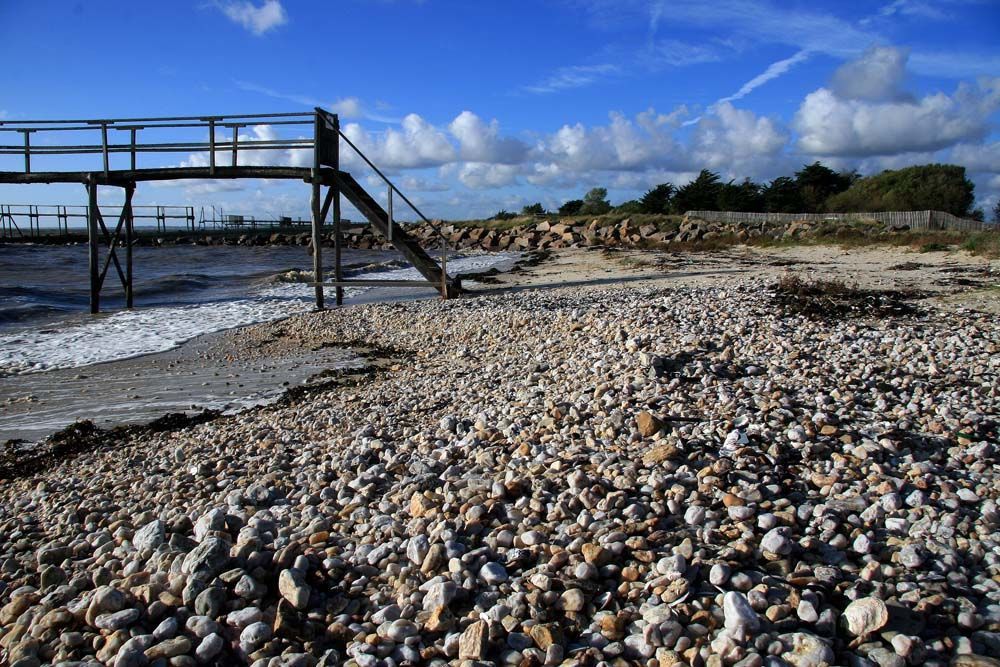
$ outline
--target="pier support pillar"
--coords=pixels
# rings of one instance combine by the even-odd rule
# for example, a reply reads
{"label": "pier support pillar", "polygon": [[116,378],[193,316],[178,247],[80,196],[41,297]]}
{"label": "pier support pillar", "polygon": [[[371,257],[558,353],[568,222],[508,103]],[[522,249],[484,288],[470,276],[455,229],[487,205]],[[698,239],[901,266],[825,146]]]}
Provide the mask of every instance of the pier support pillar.
{"label": "pier support pillar", "polygon": [[133,300],[133,233],[134,215],[132,205],[133,195],[136,187],[134,182],[125,185],[125,200],[122,211],[122,220],[124,221],[126,245],[126,282],[125,286],[126,304],[127,309],[132,309],[134,305]]}
{"label": "pier support pillar", "polygon": [[94,314],[99,313],[100,285],[98,263],[98,220],[99,212],[98,208],[97,187],[96,180],[92,177],[85,183],[88,194],[88,210],[87,214],[88,234],[88,258],[90,293],[90,312]]}
{"label": "pier support pillar", "polygon": [[313,277],[315,289],[316,310],[324,310],[324,297],[321,242],[323,237],[321,233],[323,218],[320,198],[321,194],[321,183],[318,171],[314,169],[311,181],[312,193],[311,198],[312,220]]}
{"label": "pier support pillar", "polygon": [[336,287],[336,305],[343,305],[344,288],[339,284],[343,281],[342,264],[342,242],[341,219],[341,200],[339,186],[335,184],[330,187],[333,194],[333,209],[335,264],[335,281],[338,283]]}

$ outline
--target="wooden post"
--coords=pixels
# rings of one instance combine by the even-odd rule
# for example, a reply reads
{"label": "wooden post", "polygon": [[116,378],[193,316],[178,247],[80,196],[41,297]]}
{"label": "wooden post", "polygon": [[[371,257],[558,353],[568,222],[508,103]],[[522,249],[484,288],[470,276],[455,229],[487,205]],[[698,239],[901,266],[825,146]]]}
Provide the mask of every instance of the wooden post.
{"label": "wooden post", "polygon": [[[335,279],[338,284],[335,289],[337,306],[343,305],[344,290],[340,284],[343,280],[342,265],[341,194],[338,180],[334,179],[332,186],[334,190],[333,210],[335,242]],[[339,173],[340,149],[340,136],[339,115],[334,114],[332,121],[334,126],[334,148],[333,152],[334,160],[333,168]]]}
{"label": "wooden post", "polygon": [[447,248],[443,248],[441,258],[441,284],[440,289],[443,301],[448,299],[447,270]]}
{"label": "wooden post", "polygon": [[232,147],[232,162],[231,166],[235,168],[238,166],[238,131],[241,126],[238,124],[233,124],[232,127],[233,134]]}
{"label": "wooden post", "polygon": [[125,216],[126,248],[126,284],[125,288],[126,300],[126,308],[133,309],[133,215],[132,200],[135,188],[135,182],[125,185],[125,199],[123,215]]}
{"label": "wooden post", "polygon": [[316,310],[324,310],[324,294],[322,282],[323,278],[322,271],[321,232],[322,221],[321,212],[321,203],[320,199],[321,191],[320,177],[318,171],[314,169],[312,179],[312,193],[311,197],[312,219],[313,270],[313,277],[315,288]]}
{"label": "wooden post", "polygon": [[336,298],[336,305],[343,305],[343,300],[344,292],[343,287],[339,284],[343,279],[341,258],[342,254],[341,210],[341,194],[338,186],[336,184],[330,187],[335,188],[333,206],[335,265],[335,279],[337,283],[335,290]]}
{"label": "wooden post", "polygon": [[98,208],[97,185],[93,175],[89,175],[86,187],[88,194],[88,213],[87,217],[88,227],[88,251],[90,286],[90,303],[91,313],[95,314],[99,312],[99,295],[100,291],[98,269]]}
{"label": "wooden post", "polygon": [[22,130],[24,137],[24,144],[25,150],[24,154],[25,172],[26,174],[30,173],[30,134],[31,130]]}
{"label": "wooden post", "polygon": [[136,128],[130,128],[130,141],[131,139],[130,150],[131,160],[130,162],[132,171],[135,171],[137,163],[136,160]]}

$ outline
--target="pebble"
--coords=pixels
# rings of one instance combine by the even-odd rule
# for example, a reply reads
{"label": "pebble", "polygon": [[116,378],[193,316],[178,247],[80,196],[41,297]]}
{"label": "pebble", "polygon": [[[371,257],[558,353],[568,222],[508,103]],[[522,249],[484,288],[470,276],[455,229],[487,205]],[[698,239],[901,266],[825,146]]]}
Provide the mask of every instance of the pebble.
{"label": "pebble", "polygon": [[852,601],[843,611],[843,616],[848,632],[856,637],[865,637],[885,626],[889,619],[888,609],[883,601],[877,598],[867,597]]}
{"label": "pebble", "polygon": [[359,305],[238,330],[248,354],[264,354],[274,342],[304,349],[350,340],[370,340],[397,351],[376,373],[311,394],[309,399],[275,404],[197,426],[132,436],[55,461],[32,477],[6,480],[0,488],[0,645],[8,662],[102,664],[396,665],[458,661],[523,664],[796,665],[847,664],[991,664],[1000,627],[996,388],[1000,383],[1000,322],[970,310],[942,317],[811,319],[776,306],[760,278],[742,278],[726,287],[540,290],[454,300]]}
{"label": "pebble", "polygon": [[497,562],[490,562],[483,565],[480,570],[479,575],[486,584],[491,585],[496,585],[507,581],[509,577],[505,568]]}

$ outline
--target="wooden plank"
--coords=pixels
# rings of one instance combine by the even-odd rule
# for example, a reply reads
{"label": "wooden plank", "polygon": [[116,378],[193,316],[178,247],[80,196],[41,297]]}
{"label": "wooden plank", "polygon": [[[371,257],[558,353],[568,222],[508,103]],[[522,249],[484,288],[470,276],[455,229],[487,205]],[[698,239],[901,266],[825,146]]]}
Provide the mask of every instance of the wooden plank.
{"label": "wooden plank", "polygon": [[[252,178],[310,180],[312,171],[308,168],[273,166],[245,166],[229,167],[217,166],[213,175],[208,167],[176,167],[129,170],[111,170],[105,175],[103,171],[55,172],[0,172],[0,183],[26,184],[41,183],[77,183],[86,184],[92,175],[97,184],[124,186],[131,182],[169,180],[200,179],[229,179]],[[322,169],[321,173],[328,176],[332,175],[333,169]]]}
{"label": "wooden plank", "polygon": [[347,279],[340,280],[324,281],[321,283],[310,283],[316,285],[347,287],[354,286],[381,287],[430,287],[440,292],[440,284],[425,280],[399,280],[359,279],[355,280]]}

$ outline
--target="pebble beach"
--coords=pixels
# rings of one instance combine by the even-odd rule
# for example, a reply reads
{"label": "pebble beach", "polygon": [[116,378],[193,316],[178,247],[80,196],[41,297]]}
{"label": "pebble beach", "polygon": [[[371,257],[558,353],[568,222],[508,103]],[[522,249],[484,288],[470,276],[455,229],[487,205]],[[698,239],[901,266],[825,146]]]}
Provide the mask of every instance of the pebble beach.
{"label": "pebble beach", "polygon": [[228,332],[264,354],[268,343],[300,349],[362,346],[379,356],[370,373],[295,398],[189,427],[110,440],[0,482],[0,663],[11,665],[347,665],[365,667],[416,665],[796,665],[1000,665],[1000,320],[983,310],[923,301],[902,316],[804,315],[776,301],[773,278],[747,271],[710,284],[583,284],[543,289],[498,289],[456,300],[361,304]]}

